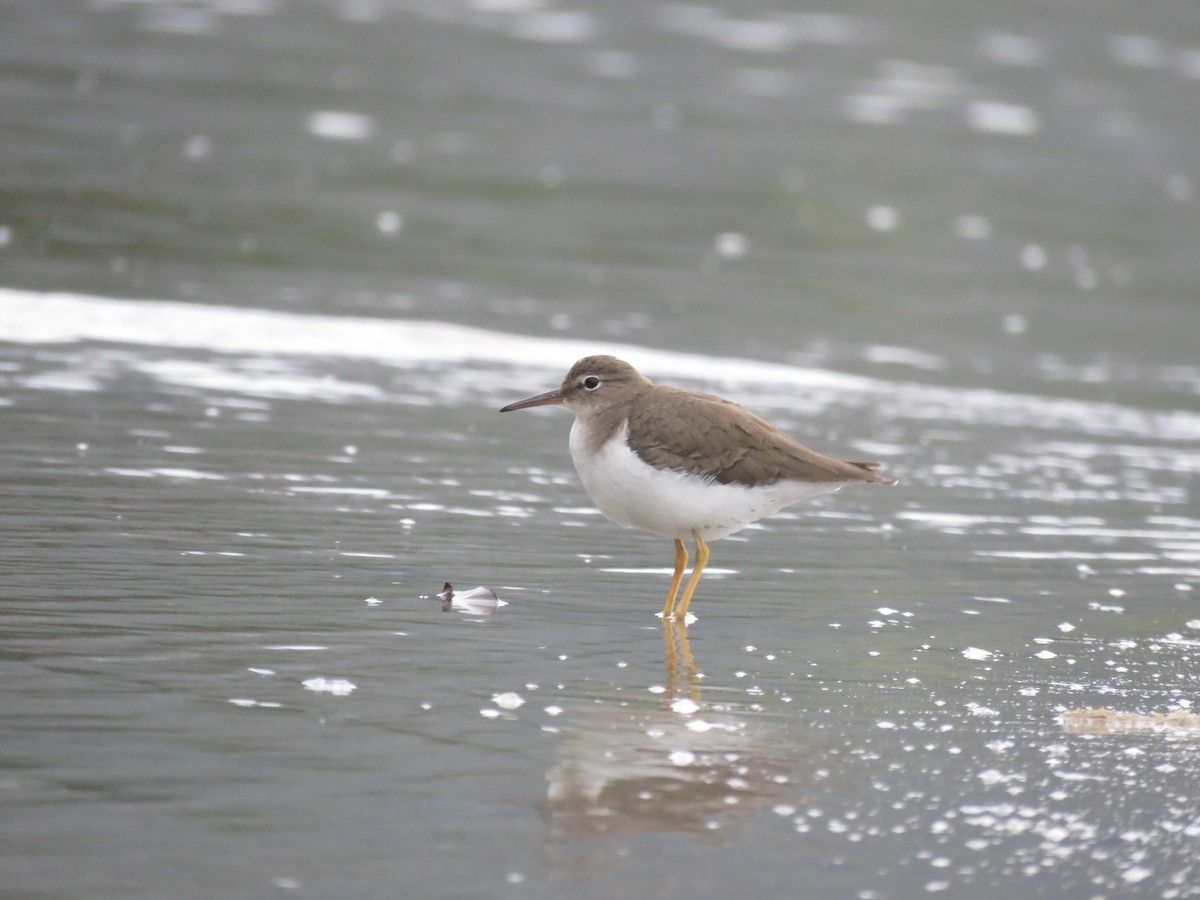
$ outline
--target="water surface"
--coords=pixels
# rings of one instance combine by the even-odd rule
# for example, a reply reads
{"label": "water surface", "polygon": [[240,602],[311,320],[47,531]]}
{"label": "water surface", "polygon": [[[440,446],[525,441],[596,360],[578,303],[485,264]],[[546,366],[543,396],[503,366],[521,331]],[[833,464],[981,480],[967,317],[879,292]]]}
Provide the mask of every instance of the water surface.
{"label": "water surface", "polygon": [[[21,897],[826,897],[1197,896],[1200,792],[1194,712],[1200,625],[1200,366],[1195,362],[1200,38],[1190,3],[1116,4],[1086,14],[1068,5],[867,4],[842,12],[628,2],[580,9],[545,3],[272,2],[46,4],[23,0],[0,12],[5,164],[0,169],[0,406],[5,480],[0,558],[3,627],[0,858],[7,891]],[[496,413],[501,404],[553,387],[578,356],[616,352],[657,380],[726,394],[821,450],[885,462],[899,486],[847,488],[717,542],[686,632],[656,619],[670,573],[670,543],[617,528],[595,513],[569,465],[564,412]],[[436,591],[490,585],[509,603],[488,617],[442,611]],[[1144,715],[1111,727],[1063,715],[1094,707]]]}

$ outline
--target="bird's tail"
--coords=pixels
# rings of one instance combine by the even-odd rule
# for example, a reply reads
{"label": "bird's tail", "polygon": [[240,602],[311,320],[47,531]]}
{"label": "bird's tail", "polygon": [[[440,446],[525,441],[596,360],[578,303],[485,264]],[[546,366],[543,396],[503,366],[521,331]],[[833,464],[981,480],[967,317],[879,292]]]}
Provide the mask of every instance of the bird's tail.
{"label": "bird's tail", "polygon": [[889,485],[898,483],[896,479],[882,474],[883,464],[876,462],[852,461],[847,461],[849,464],[859,468],[873,476],[865,480]]}

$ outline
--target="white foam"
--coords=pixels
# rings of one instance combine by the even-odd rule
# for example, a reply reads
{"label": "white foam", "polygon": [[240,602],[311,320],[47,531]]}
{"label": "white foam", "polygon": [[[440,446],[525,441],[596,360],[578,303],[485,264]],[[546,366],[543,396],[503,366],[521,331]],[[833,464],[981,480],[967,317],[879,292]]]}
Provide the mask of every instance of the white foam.
{"label": "white foam", "polygon": [[0,288],[0,340],[33,344],[93,341],[211,351],[234,354],[318,356],[360,359],[404,367],[421,364],[478,361],[526,367],[544,367],[561,375],[577,358],[596,353],[618,354],[644,370],[676,376],[735,383],[786,383],[851,391],[880,390],[883,384],[865,378],[815,369],[653,350],[635,346],[574,340],[526,337],[465,326],[429,321],[346,317],[154,300],[125,300],[64,293],[42,293]]}
{"label": "white foam", "polygon": [[968,104],[966,114],[967,122],[970,128],[976,131],[1022,137],[1036,134],[1041,128],[1040,118],[1034,110],[1022,105],[989,100],[975,100]]}
{"label": "white foam", "polygon": [[324,693],[329,693],[335,696],[347,696],[357,689],[357,685],[346,678],[329,678],[322,676],[316,676],[303,681],[302,686],[308,690]]}
{"label": "white foam", "polygon": [[306,123],[306,130],[314,136],[330,140],[359,141],[368,139],[374,135],[376,126],[374,118],[366,114],[350,111],[328,110],[318,110],[309,114]]}
{"label": "white foam", "polygon": [[[617,354],[655,379],[686,378],[729,392],[753,388],[755,408],[792,408],[838,399],[880,406],[905,419],[964,422],[1038,429],[1074,428],[1092,436],[1124,436],[1185,441],[1200,440],[1200,414],[1183,410],[1149,411],[1111,403],[904,382],[754,360],[655,350],[643,346],[558,338],[529,337],[440,322],[337,316],[154,300],[126,300],[65,293],[40,293],[0,287],[0,341],[30,344],[71,344],[93,342],[206,351],[243,357],[353,359],[408,369],[424,366],[446,366],[446,377],[425,385],[442,402],[479,402],[481,382],[471,363],[513,367],[522,371],[521,384],[532,381],[527,390],[553,386],[574,361],[589,354]],[[374,386],[323,379],[299,382],[285,369],[275,388],[280,395],[379,398]],[[204,365],[142,362],[137,367],[159,378],[216,387],[225,375]],[[261,390],[264,372],[251,366],[223,386],[230,390],[256,382]],[[497,385],[488,381],[486,401],[492,401]]]}

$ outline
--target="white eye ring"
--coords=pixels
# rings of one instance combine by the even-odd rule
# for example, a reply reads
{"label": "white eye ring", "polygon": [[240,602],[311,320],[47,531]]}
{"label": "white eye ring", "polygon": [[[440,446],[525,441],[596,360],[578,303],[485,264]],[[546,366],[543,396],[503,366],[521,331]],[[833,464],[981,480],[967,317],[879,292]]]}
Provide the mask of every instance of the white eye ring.
{"label": "white eye ring", "polygon": [[592,391],[596,390],[601,384],[601,380],[596,376],[592,375],[584,378],[581,383],[585,390]]}

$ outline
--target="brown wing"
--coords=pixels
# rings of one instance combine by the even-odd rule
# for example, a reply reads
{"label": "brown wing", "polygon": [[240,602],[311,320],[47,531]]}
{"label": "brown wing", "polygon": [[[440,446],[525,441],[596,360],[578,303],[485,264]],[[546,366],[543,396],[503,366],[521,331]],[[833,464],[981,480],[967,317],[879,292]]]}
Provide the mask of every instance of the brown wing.
{"label": "brown wing", "polygon": [[712,395],[678,390],[662,391],[655,403],[642,404],[629,419],[628,444],[643,460],[656,468],[681,471],[698,475],[722,484],[735,483],[759,486],[787,479],[818,483],[863,481],[889,483],[894,480],[879,474],[880,464],[847,461],[821,454],[802,445],[751,412],[731,402]]}

